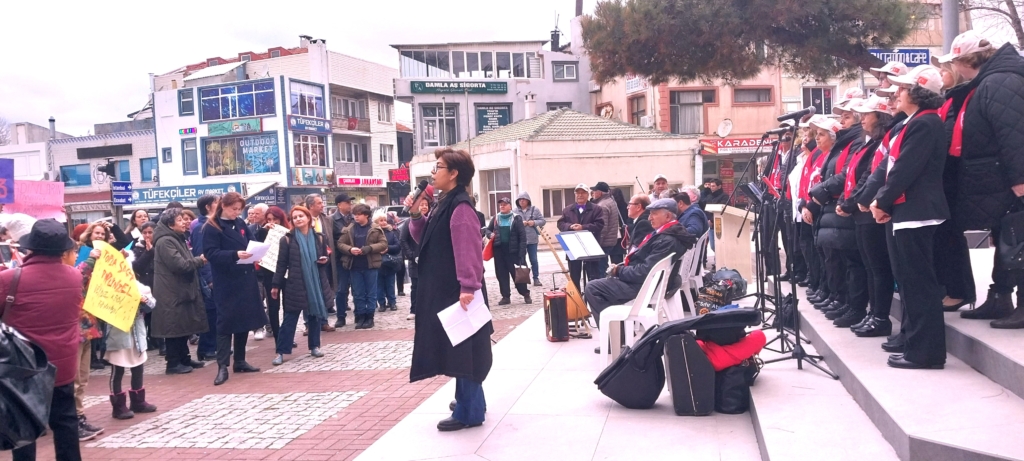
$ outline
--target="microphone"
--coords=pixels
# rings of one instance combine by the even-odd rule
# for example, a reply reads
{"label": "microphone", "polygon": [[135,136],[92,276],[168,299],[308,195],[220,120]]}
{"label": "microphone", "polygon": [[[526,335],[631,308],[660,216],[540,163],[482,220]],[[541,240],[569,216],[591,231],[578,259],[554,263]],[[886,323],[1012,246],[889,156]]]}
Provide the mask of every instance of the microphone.
{"label": "microphone", "polygon": [[816,109],[814,106],[810,106],[804,109],[783,115],[777,118],[777,121],[781,122],[787,120],[796,120],[800,119],[805,116],[809,115],[813,115],[816,113]]}
{"label": "microphone", "polygon": [[[428,187],[429,183],[426,179],[420,181],[416,189],[409,194],[408,198],[412,199],[414,205],[416,201]],[[407,206],[403,208],[403,214],[408,214],[411,209]]]}
{"label": "microphone", "polygon": [[767,135],[781,135],[789,132],[792,128],[790,127],[783,127],[772,130],[766,132]]}

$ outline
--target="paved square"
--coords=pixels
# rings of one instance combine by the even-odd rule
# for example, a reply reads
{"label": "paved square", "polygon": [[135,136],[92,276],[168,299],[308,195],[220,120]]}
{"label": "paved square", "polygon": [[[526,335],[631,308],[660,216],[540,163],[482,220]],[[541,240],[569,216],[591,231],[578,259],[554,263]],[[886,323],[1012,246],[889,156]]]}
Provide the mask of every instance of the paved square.
{"label": "paved square", "polygon": [[161,415],[87,445],[91,448],[217,448],[240,449],[279,449],[364,396],[367,392],[343,392],[268,394],[223,394],[207,395]]}
{"label": "paved square", "polygon": [[326,355],[321,358],[314,358],[309,355],[307,349],[303,347],[293,349],[294,354],[286,357],[286,361],[283,365],[266,369],[265,373],[296,373],[320,371],[378,370],[410,368],[414,341],[376,341],[372,342],[328,344],[323,345],[320,350]]}

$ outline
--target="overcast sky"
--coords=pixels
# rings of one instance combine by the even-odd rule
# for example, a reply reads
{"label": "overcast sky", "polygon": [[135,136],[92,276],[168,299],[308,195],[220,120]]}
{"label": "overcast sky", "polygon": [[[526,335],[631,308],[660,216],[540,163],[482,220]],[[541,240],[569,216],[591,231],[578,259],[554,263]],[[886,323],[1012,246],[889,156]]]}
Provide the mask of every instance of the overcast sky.
{"label": "overcast sky", "polygon": [[[504,40],[548,39],[558,13],[560,29],[568,36],[575,0],[517,0],[505,3],[464,0],[386,0],[327,2],[289,2],[254,0],[235,2],[180,0],[172,2],[103,1],[54,3],[21,1],[4,5],[0,41],[4,46],[4,63],[0,68],[0,116],[13,123],[24,121],[46,126],[48,117],[55,117],[58,131],[83,136],[97,123],[127,120],[126,115],[141,108],[148,99],[150,72],[160,74],[213,56],[232,57],[243,51],[264,51],[272,46],[296,47],[301,34],[327,39],[328,49],[398,68],[398,57],[390,44]],[[584,0],[584,13],[592,13],[596,0]]]}

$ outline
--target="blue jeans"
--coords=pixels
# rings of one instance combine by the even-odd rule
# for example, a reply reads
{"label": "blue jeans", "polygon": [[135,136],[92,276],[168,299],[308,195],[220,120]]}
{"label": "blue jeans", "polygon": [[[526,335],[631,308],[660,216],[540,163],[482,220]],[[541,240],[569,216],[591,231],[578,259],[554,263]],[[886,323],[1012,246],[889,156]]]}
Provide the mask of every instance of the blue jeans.
{"label": "blue jeans", "polygon": [[396,273],[394,270],[381,268],[378,272],[377,287],[376,294],[377,304],[383,306],[396,304]]}
{"label": "blue jeans", "polygon": [[359,269],[350,271],[350,278],[355,315],[372,315],[375,311],[375,300],[377,289],[378,269]]}
{"label": "blue jeans", "polygon": [[[276,354],[292,354],[292,348],[299,318],[302,311],[285,311],[283,321],[280,327],[279,334],[276,338]],[[306,316],[306,326],[308,331],[307,342],[310,350],[320,347],[321,321],[316,316]]]}
{"label": "blue jeans", "polygon": [[349,308],[348,300],[350,288],[350,271],[339,264],[338,266],[337,283],[336,304],[337,316],[339,320],[344,318]]}
{"label": "blue jeans", "polygon": [[527,244],[527,250],[534,279],[539,279],[538,247],[538,244]]}
{"label": "blue jeans", "polygon": [[456,378],[456,406],[454,411],[452,417],[462,423],[468,425],[477,425],[483,423],[486,410],[486,404],[482,384],[465,378]]}

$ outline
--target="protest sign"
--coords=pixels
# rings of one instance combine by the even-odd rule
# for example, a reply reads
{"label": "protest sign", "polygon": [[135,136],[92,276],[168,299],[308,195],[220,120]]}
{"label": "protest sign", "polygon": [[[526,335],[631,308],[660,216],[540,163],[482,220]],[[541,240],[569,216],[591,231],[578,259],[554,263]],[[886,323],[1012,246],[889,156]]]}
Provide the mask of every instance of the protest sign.
{"label": "protest sign", "polygon": [[43,181],[14,180],[17,194],[13,203],[4,206],[5,213],[23,213],[37,219],[55,219],[62,222],[66,220],[64,205],[64,182]]}
{"label": "protest sign", "polygon": [[84,304],[83,309],[122,331],[128,332],[134,323],[141,297],[137,286],[133,269],[126,261],[120,251],[101,241],[94,241],[93,246],[101,253],[94,266]]}
{"label": "protest sign", "polygon": [[261,268],[264,268],[272,272],[276,272],[280,241],[282,237],[288,233],[288,229],[279,225],[275,225],[269,232],[264,242],[270,245],[270,246],[267,252],[259,263]]}

